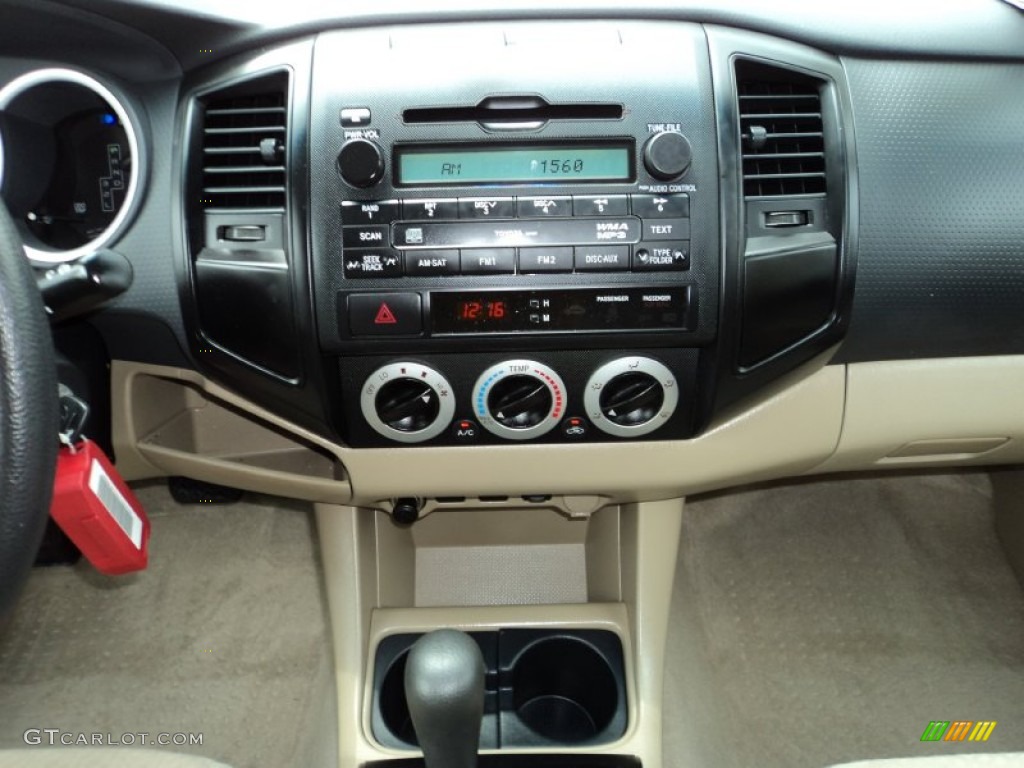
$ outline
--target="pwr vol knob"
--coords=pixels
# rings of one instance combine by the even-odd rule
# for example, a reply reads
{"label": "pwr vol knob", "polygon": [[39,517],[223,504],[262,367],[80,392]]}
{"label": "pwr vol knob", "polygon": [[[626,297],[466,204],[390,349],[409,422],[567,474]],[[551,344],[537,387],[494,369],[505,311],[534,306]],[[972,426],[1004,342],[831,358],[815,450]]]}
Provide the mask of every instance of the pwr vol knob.
{"label": "pwr vol knob", "polygon": [[565,413],[566,389],[561,377],[550,367],[531,360],[512,360],[499,363],[485,370],[476,381],[473,392],[473,409],[481,425],[493,434],[510,440],[526,440],[544,435],[558,425]]}
{"label": "pwr vol knob", "polygon": [[454,395],[447,379],[434,369],[417,363],[398,362],[381,367],[369,376],[362,387],[360,401],[362,413],[368,424],[379,434],[394,441],[408,444],[424,442],[443,432],[452,420],[455,408]]}

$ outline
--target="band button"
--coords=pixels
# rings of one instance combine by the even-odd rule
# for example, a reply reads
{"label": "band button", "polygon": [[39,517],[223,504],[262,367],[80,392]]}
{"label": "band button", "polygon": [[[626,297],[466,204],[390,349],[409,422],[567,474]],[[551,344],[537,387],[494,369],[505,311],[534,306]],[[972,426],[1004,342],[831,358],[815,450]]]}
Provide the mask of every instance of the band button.
{"label": "band button", "polygon": [[343,225],[373,225],[386,224],[394,220],[398,216],[399,204],[397,200],[387,201],[344,201],[341,205],[341,216]]}

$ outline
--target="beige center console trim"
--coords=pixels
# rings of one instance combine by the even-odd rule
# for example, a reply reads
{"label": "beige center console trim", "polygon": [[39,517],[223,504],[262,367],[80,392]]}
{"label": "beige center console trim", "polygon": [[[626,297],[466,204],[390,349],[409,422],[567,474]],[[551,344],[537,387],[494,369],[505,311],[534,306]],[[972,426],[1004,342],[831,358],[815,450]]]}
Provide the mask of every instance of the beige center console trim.
{"label": "beige center console trim", "polygon": [[542,494],[567,497],[563,504],[571,508],[579,497],[602,497],[611,502],[660,500],[752,481],[802,474],[816,467],[834,451],[841,430],[845,384],[843,367],[825,367],[718,424],[694,440],[657,442],[629,440],[602,444],[477,446],[470,449],[439,447],[404,447],[358,450],[339,445],[282,419],[193,371],[114,360],[112,374],[114,444],[120,470],[130,480],[178,474],[240,488],[329,503],[355,503],[372,506],[400,496],[428,497]]}
{"label": "beige center console trim", "polygon": [[[603,520],[565,520],[552,511],[551,527],[564,529],[555,538],[574,539],[586,543],[586,602],[574,604],[417,607],[414,580],[424,576],[414,565],[418,549],[438,544],[430,535],[415,541],[411,528],[397,531],[387,516],[357,507],[321,504],[316,505],[325,573],[328,606],[334,641],[341,768],[354,768],[365,761],[416,754],[381,746],[371,735],[372,660],[380,640],[392,634],[429,631],[439,627],[453,627],[468,631],[516,627],[589,628],[612,630],[622,639],[630,720],[625,735],[615,743],[595,747],[557,750],[640,755],[645,768],[661,768],[661,722],[665,644],[683,509],[683,500],[621,505],[602,512]],[[511,537],[523,542],[524,553],[533,544],[533,523],[528,521]],[[476,531],[464,533],[469,539],[484,540],[487,536],[487,514],[481,513]],[[478,578],[488,579],[486,564],[480,564]],[[502,750],[506,752],[534,752],[551,750]],[[395,582],[408,584],[406,589],[396,588]]]}

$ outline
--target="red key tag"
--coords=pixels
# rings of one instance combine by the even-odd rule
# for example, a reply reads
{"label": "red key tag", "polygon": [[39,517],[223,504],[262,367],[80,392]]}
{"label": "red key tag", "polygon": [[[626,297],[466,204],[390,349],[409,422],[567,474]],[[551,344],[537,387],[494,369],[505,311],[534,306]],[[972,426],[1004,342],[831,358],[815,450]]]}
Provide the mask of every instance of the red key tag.
{"label": "red key tag", "polygon": [[85,439],[71,447],[63,446],[59,452],[54,493],[51,509],[52,518],[95,568],[104,574],[117,575],[145,569],[148,561],[148,542],[150,534],[150,523],[140,503],[101,449],[91,440]]}

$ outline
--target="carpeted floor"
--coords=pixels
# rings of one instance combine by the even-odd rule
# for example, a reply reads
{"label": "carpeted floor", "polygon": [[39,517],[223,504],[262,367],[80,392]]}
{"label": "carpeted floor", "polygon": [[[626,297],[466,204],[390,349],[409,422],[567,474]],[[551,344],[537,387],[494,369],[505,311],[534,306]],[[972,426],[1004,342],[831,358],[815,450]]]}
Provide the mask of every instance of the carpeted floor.
{"label": "carpeted floor", "polygon": [[[688,502],[674,598],[666,676],[666,768],[816,768],[852,759],[955,752],[1024,750],[1024,595],[993,535],[990,482],[985,474],[924,474],[819,480],[712,495]],[[86,565],[36,570],[11,626],[0,638],[0,748],[19,746],[27,728],[57,728],[71,733],[202,732],[203,747],[183,748],[245,768],[307,765],[330,677],[320,569],[311,515],[306,506],[261,497],[228,507],[178,507],[160,485],[141,491],[155,524],[149,571],[119,580],[100,577]],[[919,738],[930,720],[995,720],[999,723],[986,745],[921,744]]]}
{"label": "carpeted floor", "polygon": [[[687,503],[669,641],[665,702],[666,768],[816,768],[853,759],[1024,749],[1024,596],[993,533],[989,476],[924,474],[819,480],[718,494]],[[919,742],[930,720],[994,720],[999,722],[987,745]]]}
{"label": "carpeted floor", "polygon": [[0,748],[24,746],[23,735],[28,728],[56,728],[69,733],[201,733],[203,746],[173,748],[222,760],[238,768],[297,765],[313,746],[309,731],[325,698],[323,686],[329,679],[329,645],[314,524],[309,506],[257,497],[225,507],[177,506],[160,483],[140,490],[153,524],[149,570],[119,579],[100,576],[85,563],[35,570],[11,624],[0,638]]}

